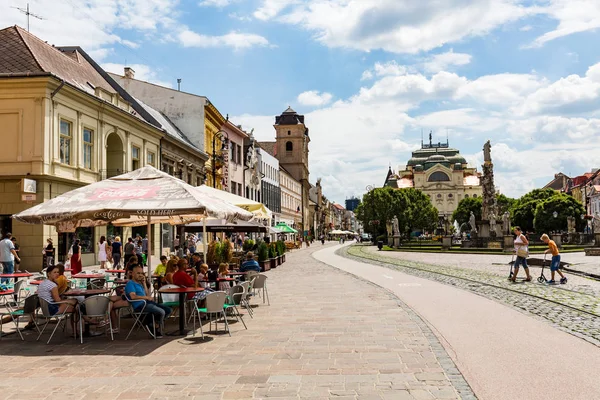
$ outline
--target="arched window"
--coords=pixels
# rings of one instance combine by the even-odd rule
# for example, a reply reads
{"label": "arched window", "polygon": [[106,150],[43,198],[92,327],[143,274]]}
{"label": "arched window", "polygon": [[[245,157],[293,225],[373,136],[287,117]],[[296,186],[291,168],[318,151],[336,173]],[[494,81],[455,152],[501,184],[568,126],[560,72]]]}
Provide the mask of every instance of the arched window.
{"label": "arched window", "polygon": [[465,194],[465,198],[469,198],[469,195],[467,194]]}
{"label": "arched window", "polygon": [[286,151],[290,151],[289,152],[293,151],[293,143],[291,141],[287,141],[289,142],[286,142]]}
{"label": "arched window", "polygon": [[438,171],[430,175],[428,179],[429,182],[435,182],[450,181],[450,179],[446,173]]}
{"label": "arched window", "polygon": [[477,194],[473,194],[472,198],[473,196],[473,198],[477,198]]}

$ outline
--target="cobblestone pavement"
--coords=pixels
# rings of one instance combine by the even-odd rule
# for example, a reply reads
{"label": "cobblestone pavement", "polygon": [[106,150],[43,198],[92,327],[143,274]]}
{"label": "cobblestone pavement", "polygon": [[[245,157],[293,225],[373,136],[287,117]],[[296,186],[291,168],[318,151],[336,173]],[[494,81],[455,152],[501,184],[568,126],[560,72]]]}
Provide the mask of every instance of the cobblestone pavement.
{"label": "cobblestone pavement", "polygon": [[268,273],[270,307],[257,298],[254,319],[245,316],[248,331],[239,323],[232,324],[232,337],[211,332],[207,341],[192,337],[149,340],[143,332],[138,332],[134,340],[125,341],[122,333],[113,343],[103,337],[89,338],[81,345],[59,333],[50,345],[35,341],[34,334],[28,334],[24,343],[14,335],[1,339],[0,398],[121,399],[177,399],[181,398],[214,399],[440,399],[475,398],[466,382],[434,335],[416,314],[387,291],[314,260],[310,254],[322,246],[314,246],[288,254],[286,263]]}
{"label": "cobblestone pavement", "polygon": [[[340,249],[338,254],[398,270],[405,273],[434,280],[468,290],[503,303],[515,308],[545,319],[561,329],[588,341],[600,347],[600,298],[588,293],[566,289],[562,286],[550,286],[534,283],[511,284],[506,278],[506,270],[504,276],[487,270],[477,270],[473,268],[464,268],[413,261],[403,260],[405,253],[399,252],[378,252],[374,246],[353,246]],[[440,260],[431,254],[421,255],[425,259],[435,262]]]}

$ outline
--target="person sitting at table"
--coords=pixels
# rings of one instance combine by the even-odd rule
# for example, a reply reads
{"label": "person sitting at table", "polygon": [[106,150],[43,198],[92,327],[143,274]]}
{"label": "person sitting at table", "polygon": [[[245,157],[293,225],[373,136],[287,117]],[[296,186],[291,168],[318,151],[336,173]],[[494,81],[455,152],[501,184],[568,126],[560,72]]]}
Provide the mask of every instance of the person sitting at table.
{"label": "person sitting at table", "polygon": [[[191,287],[198,288],[197,276],[197,272],[193,269],[191,270],[192,276],[189,275],[186,271],[188,267],[188,261],[184,259],[180,259],[177,264],[178,268],[177,272],[173,273],[173,284],[177,285],[181,287]],[[192,299],[194,296],[193,292],[188,294],[188,299]]]}
{"label": "person sitting at table", "polygon": [[197,253],[193,253],[191,257],[191,267],[195,269],[197,273],[200,273],[201,264],[203,263],[202,259],[200,254],[196,252]]}
{"label": "person sitting at table", "polygon": [[[221,263],[218,268],[218,278],[221,279],[225,279],[229,278],[228,274],[229,274],[228,264],[226,263]],[[219,290],[227,292],[231,289],[231,285],[229,281],[221,281],[223,282],[219,282]]]}
{"label": "person sitting at table", "polygon": [[245,272],[252,271],[261,272],[261,270],[260,266],[256,260],[254,260],[254,256],[253,252],[248,252],[246,256],[246,261],[243,262],[239,270],[241,272]]}
{"label": "person sitting at table", "polygon": [[134,255],[129,258],[125,267],[126,272],[125,275],[125,279],[132,279],[132,275],[133,269],[134,266],[138,265],[138,260],[137,256]]}
{"label": "person sitting at table", "polygon": [[173,279],[174,274],[177,270],[178,268],[177,266],[179,259],[170,259],[172,260],[168,261],[166,271],[164,277],[164,282],[168,283],[169,284],[174,284]]}
{"label": "person sitting at table", "polygon": [[157,325],[154,330],[151,324],[152,319],[148,318],[144,323],[147,330],[153,338],[163,338],[161,330],[166,315],[170,315],[172,311],[170,307],[154,302],[154,298],[150,294],[142,265],[137,265],[133,267],[133,279],[129,280],[125,287],[125,293],[130,300],[134,311],[141,311],[144,305],[141,300],[146,300],[146,305],[144,311],[154,316],[154,320]]}
{"label": "person sitting at table", "polygon": [[55,264],[59,272],[59,274],[56,280],[59,295],[61,296],[70,288],[69,286],[69,282],[65,275],[64,276],[65,271],[65,267],[64,264],[60,263],[59,264]]}
{"label": "person sitting at table", "polygon": [[211,288],[210,287],[209,278],[208,274],[209,268],[207,264],[204,263],[200,265],[200,271],[198,275],[198,281],[201,287],[205,289]]}
{"label": "person sitting at table", "polygon": [[158,265],[154,271],[154,275],[163,276],[165,275],[168,262],[167,260],[168,260],[166,256],[162,255],[160,258],[161,263]]}
{"label": "person sitting at table", "polygon": [[[38,287],[37,292],[38,296],[49,303],[48,308],[51,316],[59,313],[71,313],[75,312],[78,303],[77,299],[69,299],[63,300],[60,296],[57,281],[60,275],[60,271],[57,265],[50,265],[46,270],[47,279],[43,280]],[[75,318],[73,318],[72,322],[73,328],[75,325]],[[59,302],[62,304],[54,304]]]}

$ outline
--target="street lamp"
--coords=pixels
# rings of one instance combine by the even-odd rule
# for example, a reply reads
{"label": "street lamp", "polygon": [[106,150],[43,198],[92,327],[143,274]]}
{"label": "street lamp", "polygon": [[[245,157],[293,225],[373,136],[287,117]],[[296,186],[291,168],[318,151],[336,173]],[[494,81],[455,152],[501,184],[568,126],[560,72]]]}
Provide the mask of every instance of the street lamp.
{"label": "street lamp", "polygon": [[557,218],[558,216],[557,210],[556,212],[555,210],[552,214],[554,218]]}
{"label": "street lamp", "polygon": [[227,132],[223,131],[224,130],[220,130],[214,134],[212,140],[212,174],[213,188],[216,188],[216,156],[217,158],[216,151],[216,140],[217,138],[222,141],[221,152],[222,156],[223,151],[228,149],[228,145],[229,139]]}

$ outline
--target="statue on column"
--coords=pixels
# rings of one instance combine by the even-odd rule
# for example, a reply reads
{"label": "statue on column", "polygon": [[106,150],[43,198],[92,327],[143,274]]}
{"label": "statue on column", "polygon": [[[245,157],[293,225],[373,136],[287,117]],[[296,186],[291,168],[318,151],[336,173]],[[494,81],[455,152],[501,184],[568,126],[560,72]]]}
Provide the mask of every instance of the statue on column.
{"label": "statue on column", "polygon": [[576,231],[576,227],[575,218],[572,216],[568,216],[567,219],[567,232],[570,233],[575,233]]}
{"label": "statue on column", "polygon": [[511,221],[510,220],[510,215],[508,211],[506,211],[503,215],[503,224],[502,231],[503,229],[503,234],[506,235],[510,234]]}
{"label": "statue on column", "polygon": [[400,232],[399,231],[399,222],[397,216],[395,215],[392,220],[392,230],[393,236],[399,236]]}
{"label": "statue on column", "polygon": [[471,227],[471,232],[473,233],[477,233],[477,229],[476,225],[475,216],[472,210],[470,213],[469,224]]}
{"label": "statue on column", "polygon": [[493,237],[497,236],[496,235],[496,224],[497,226],[496,216],[493,211],[489,214],[490,234]]}
{"label": "statue on column", "polygon": [[491,144],[489,139],[484,145],[483,149],[484,157],[484,162],[489,163],[491,163]]}

